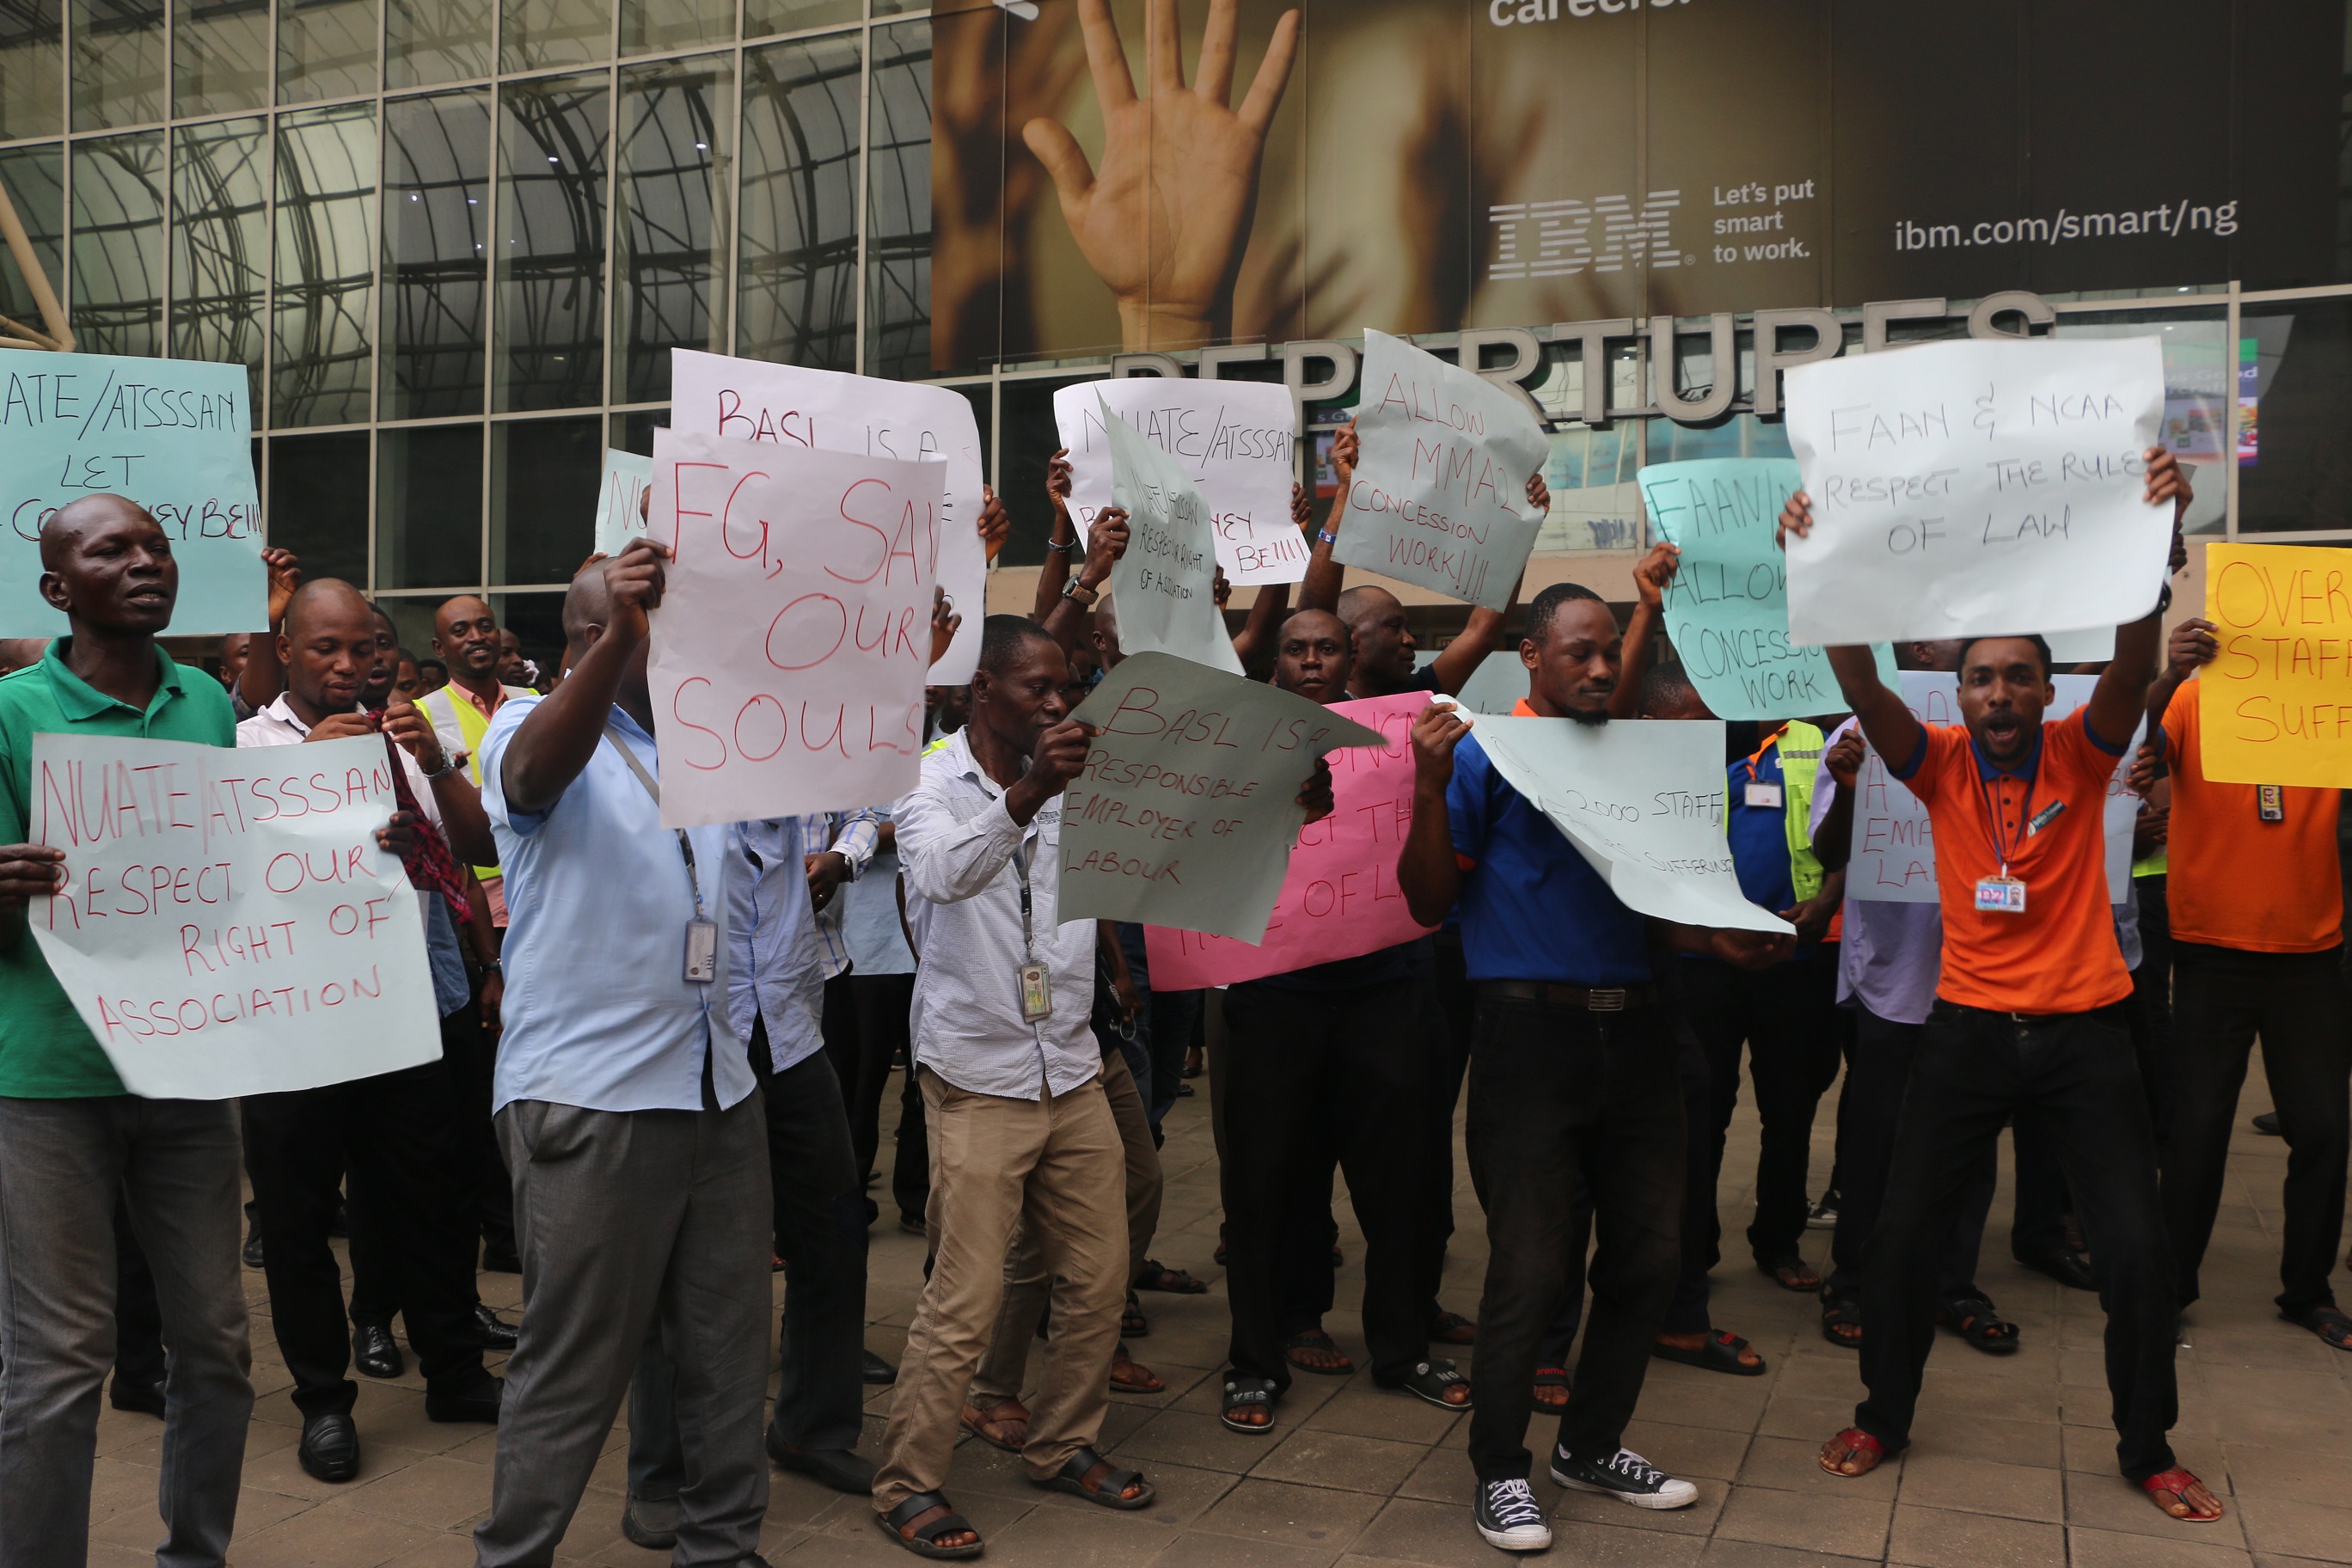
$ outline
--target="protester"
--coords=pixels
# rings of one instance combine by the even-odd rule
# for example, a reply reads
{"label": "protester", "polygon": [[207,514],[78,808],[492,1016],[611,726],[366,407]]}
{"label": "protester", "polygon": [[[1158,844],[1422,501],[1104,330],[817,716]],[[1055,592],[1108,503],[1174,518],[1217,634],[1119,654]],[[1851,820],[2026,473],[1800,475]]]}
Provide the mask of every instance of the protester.
{"label": "protester", "polygon": [[[304,1420],[296,1457],[305,1471],[323,1482],[350,1481],[361,1470],[361,1445],[352,1415],[358,1387],[347,1375],[356,1346],[347,1340],[340,1268],[328,1239],[347,1174],[353,1200],[354,1299],[362,1289],[360,1215],[373,1230],[384,1321],[396,1301],[422,1362],[428,1420],[497,1424],[502,1384],[484,1369],[470,1232],[460,1184],[456,1095],[446,1066],[436,1061],[317,1089],[247,1096],[241,1101],[247,1163],[258,1209],[273,1328],[294,1384],[290,1396]],[[360,704],[385,649],[373,608],[351,584],[328,577],[306,582],[290,598],[278,642],[286,691],[237,729],[240,747],[268,747],[381,734],[400,764],[395,792],[404,818],[404,858],[420,892],[438,1016],[459,1014],[471,998],[455,933],[468,913],[464,870],[450,850],[489,855],[489,829],[474,786],[444,752],[429,723],[405,700],[377,715]]]}
{"label": "protester", "polygon": [[395,647],[395,676],[393,689],[394,695],[403,700],[414,702],[425,693],[416,657],[405,647]]}
{"label": "protester", "polygon": [[[1939,1257],[1977,1163],[2011,1114],[2029,1112],[2052,1134],[2070,1190],[2094,1222],[2120,1468],[2170,1517],[2199,1522],[2221,1518],[2221,1502],[2176,1460],[2166,1436],[2177,1416],[2172,1266],[2163,1224],[2149,1116],[2121,1006],[2133,991],[2107,904],[2103,816],[2108,784],[2144,710],[2159,631],[2160,600],[2144,619],[2116,628],[2115,656],[2085,706],[2061,721],[2042,720],[2053,694],[2048,646],[2037,637],[1974,637],[1962,651],[1958,725],[1924,726],[1881,680],[1866,647],[1832,647],[1828,657],[1865,737],[1927,809],[1936,841],[1944,949],[1936,1002],[1912,1065],[1881,1215],[1864,1253],[1863,1372],[1869,1393],[1849,1427],[1822,1445],[1820,1464],[1832,1475],[1861,1476],[1906,1447],[1934,1326]],[[2171,503],[2182,489],[2176,458],[2158,447],[2145,453],[2147,503]],[[1810,531],[1810,501],[1799,490],[1781,514],[1786,532]]]}
{"label": "protester", "polygon": [[549,697],[504,697],[482,740],[483,799],[512,889],[495,1110],[514,1185],[525,1313],[511,1360],[489,1512],[474,1532],[485,1568],[550,1562],[603,1450],[650,1328],[656,1326],[677,1376],[677,1411],[688,1454],[677,1529],[679,1560],[754,1564],[769,1482],[761,1443],[772,1214],[764,1116],[745,1046],[727,1018],[730,864],[725,828],[666,831],[659,823],[656,720],[646,676],[649,612],[661,600],[666,551],[642,538],[574,578],[563,607],[571,676]]}
{"label": "protester", "polygon": [[[902,932],[899,907],[901,893],[893,805],[873,809],[877,824],[874,853],[857,879],[837,891],[841,938],[848,956],[857,1034],[855,1085],[846,1085],[850,1137],[862,1188],[875,1178],[880,1144],[880,1114],[894,1064],[903,1062],[911,1041],[910,1018],[916,960]],[[919,1232],[928,1183],[919,1094],[903,1091],[890,1186],[902,1220]]]}
{"label": "protester", "polygon": [[[1414,721],[1414,812],[1397,876],[1414,917],[1429,925],[1458,908],[1478,1012],[1469,1081],[1470,1159],[1484,1181],[1490,1254],[1473,1384],[1470,1456],[1477,1479],[1474,1522],[1488,1543],[1514,1552],[1548,1548],[1552,1534],[1527,1481],[1531,1458],[1524,1444],[1540,1342],[1564,1289],[1571,1207],[1580,1188],[1592,1192],[1599,1242],[1591,1321],[1549,1469],[1556,1483],[1653,1509],[1686,1507],[1698,1494],[1622,1446],[1676,1275],[1684,1138],[1681,1088],[1648,957],[1650,923],[1626,907],[1547,816],[1501,780],[1463,715],[1432,705]],[[1622,638],[1606,605],[1588,589],[1562,583],[1535,597],[1519,652],[1530,682],[1521,712],[1593,726],[1608,723],[1622,669]],[[1759,968],[1788,955],[1787,936],[1663,925],[1657,934],[1670,946]]]}
{"label": "protester", "polygon": [[442,659],[436,658],[425,658],[417,661],[418,674],[422,690],[426,693],[437,690],[448,683],[449,676],[448,667]]}
{"label": "protester", "polygon": [[2177,1013],[2172,1135],[2163,1162],[2162,1197],[2183,1310],[2200,1298],[2200,1273],[2222,1194],[2231,1126],[2254,1038],[2261,1037],[2263,1065],[2287,1151],[2278,1313],[2338,1350],[2352,1351],[2352,1320],[2337,1310],[2330,1279],[2344,1216],[2352,1056],[2341,967],[2344,895],[2336,849],[2340,790],[2220,783],[2205,775],[2198,672],[2221,652],[2215,626],[2196,616],[2174,628],[2165,670],[2149,691],[2150,748],[2169,764],[2171,792],[2165,889]]}
{"label": "protester", "polygon": [[248,655],[254,634],[232,633],[222,637],[221,650],[220,678],[225,688],[234,691],[239,683]]}
{"label": "protester", "polygon": [[[429,692],[419,705],[432,721],[446,752],[465,756],[467,773],[478,788],[484,785],[480,751],[489,724],[507,700],[532,694],[520,684],[502,681],[498,673],[504,651],[496,617],[485,601],[474,595],[458,595],[444,602],[435,612],[434,650],[448,662],[450,679]],[[508,924],[502,879],[496,865],[474,868],[489,904],[494,924],[502,929]]]}
{"label": "protester", "polygon": [[27,927],[27,904],[66,887],[75,869],[63,850],[22,842],[30,826],[35,733],[160,738],[228,748],[235,742],[231,702],[216,680],[179,665],[155,643],[171,621],[180,581],[170,537],[151,514],[120,495],[80,497],[48,517],[39,528],[40,596],[68,626],[37,663],[0,682],[0,1568],[71,1568],[87,1562],[100,1393],[116,1352],[117,1203],[123,1205],[154,1272],[163,1339],[170,1348],[158,1501],[166,1531],[158,1563],[203,1568],[223,1565],[234,1526],[253,1394],[239,1249],[239,1138],[230,1103],[131,1096],[57,983]]}

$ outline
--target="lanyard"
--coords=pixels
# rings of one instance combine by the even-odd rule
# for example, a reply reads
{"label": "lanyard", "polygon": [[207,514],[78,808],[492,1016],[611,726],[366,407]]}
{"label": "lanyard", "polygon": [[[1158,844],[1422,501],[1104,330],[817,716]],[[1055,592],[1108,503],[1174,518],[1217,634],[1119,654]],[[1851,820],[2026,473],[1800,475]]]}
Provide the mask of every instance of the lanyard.
{"label": "lanyard", "polygon": [[1785,723],[1766,738],[1746,760],[1750,771],[1751,781],[1759,780],[1761,756],[1787,733],[1789,726]]}
{"label": "lanyard", "polygon": [[1028,871],[1027,844],[1025,837],[1012,857],[1020,881],[1019,899],[1024,928],[1024,959],[1034,963],[1034,958],[1032,928],[1033,898]]}
{"label": "lanyard", "polygon": [[[608,722],[605,728],[605,736],[656,805],[661,801],[658,784],[646,771],[614,727]],[[697,863],[688,836],[684,829],[674,829],[686,868],[695,908],[695,918],[698,922],[707,920],[703,898],[699,887]]]}
{"label": "lanyard", "polygon": [[[1985,813],[1988,835],[2000,864],[2000,875],[2007,879],[2012,844],[2006,837],[2002,829],[1999,813],[1994,805],[1989,784],[1980,770],[1977,780]],[[2034,776],[2027,780],[2027,794],[2020,816],[2021,824],[2031,821],[2034,788],[2038,783],[2038,753]]]}

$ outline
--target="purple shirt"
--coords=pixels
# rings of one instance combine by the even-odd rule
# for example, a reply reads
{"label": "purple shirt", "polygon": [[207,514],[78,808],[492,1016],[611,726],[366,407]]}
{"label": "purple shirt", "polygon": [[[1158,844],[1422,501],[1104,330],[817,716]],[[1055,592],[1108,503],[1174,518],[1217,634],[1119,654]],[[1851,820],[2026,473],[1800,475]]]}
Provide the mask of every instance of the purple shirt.
{"label": "purple shirt", "polygon": [[[1842,1005],[1853,999],[1877,1016],[1897,1024],[1924,1025],[1934,1004],[1940,972],[1941,924],[1939,904],[1860,900],[1849,890],[1842,905],[1842,936],[1837,999]],[[1839,787],[1833,776],[1822,766],[1814,794],[1810,831],[1817,838]],[[1857,727],[1858,720],[1847,719],[1824,742],[1824,752]]]}

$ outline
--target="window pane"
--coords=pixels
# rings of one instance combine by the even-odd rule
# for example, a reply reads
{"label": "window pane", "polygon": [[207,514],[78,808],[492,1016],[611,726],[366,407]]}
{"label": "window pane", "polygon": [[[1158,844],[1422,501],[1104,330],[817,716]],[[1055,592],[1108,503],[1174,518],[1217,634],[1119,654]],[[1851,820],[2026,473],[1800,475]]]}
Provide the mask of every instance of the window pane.
{"label": "window pane", "polygon": [[152,132],[81,142],[73,148],[72,326],[79,348],[88,353],[153,355],[161,353],[166,165],[163,132]]}
{"label": "window pane", "polygon": [[[65,281],[63,262],[64,213],[63,155],[59,145],[55,144],[0,150],[0,184],[5,188],[52,289],[62,300]],[[34,297],[12,255],[0,247],[0,312],[28,325],[46,329]]]}
{"label": "window pane", "polygon": [[468,586],[479,581],[483,430],[479,424],[383,430],[379,446],[377,583],[386,588]]}
{"label": "window pane", "polygon": [[608,421],[608,445],[614,449],[630,452],[649,458],[653,453],[654,430],[670,427],[668,410],[636,410],[611,415]]}
{"label": "window pane", "polygon": [[386,303],[383,417],[401,418],[481,413],[485,363],[483,335],[489,190],[490,114],[488,90],[387,102],[384,227]]}
{"label": "window pane", "polygon": [[98,130],[164,120],[163,105],[165,17],[163,0],[73,0],[72,74],[72,121],[76,131]]}
{"label": "window pane", "polygon": [[2241,317],[2236,381],[2242,426],[2239,437],[2239,531],[2248,533],[2352,527],[2352,471],[2345,462],[2345,431],[2352,426],[2352,300],[2332,299],[2289,305],[2247,305]]}
{"label": "window pane", "polygon": [[385,84],[390,89],[489,76],[491,55],[490,0],[389,0],[385,42]]}
{"label": "window pane", "polygon": [[930,258],[930,23],[927,20],[874,28],[869,115],[866,374],[911,380],[931,374],[929,309]]}
{"label": "window pane", "polygon": [[619,188],[624,205],[616,222],[614,401],[655,402],[670,396],[669,350],[674,346],[725,352],[724,307],[730,247],[726,191],[732,120],[732,73],[729,56],[716,56],[624,69],[620,114]]}
{"label": "window pane", "polygon": [[367,586],[367,484],[368,437],[364,431],[272,438],[270,445],[268,539],[272,545],[289,549],[299,556],[305,579],[334,577]]}
{"label": "window pane", "polygon": [[279,0],[278,80],[278,102],[287,103],[349,96],[372,90],[375,85],[379,26],[377,0]]}
{"label": "window pane", "polygon": [[0,141],[58,133],[63,130],[63,35],[61,0],[13,0],[0,7]]}
{"label": "window pane", "polygon": [[755,37],[861,20],[863,16],[862,0],[745,0],[743,26],[745,37]]}
{"label": "window pane", "polygon": [[603,418],[593,417],[500,422],[493,426],[489,583],[566,583],[593,549],[594,515],[604,461]]}
{"label": "window pane", "polygon": [[613,0],[502,0],[501,70],[518,71],[610,58]]}
{"label": "window pane", "polygon": [[601,403],[605,175],[610,93],[604,72],[509,84],[501,94],[500,166],[494,406],[500,410],[560,408]]}
{"label": "window pane", "polygon": [[845,371],[856,369],[856,153],[858,134],[859,46],[854,35],[744,51],[742,227],[737,352],[745,356]]}
{"label": "window pane", "polygon": [[266,121],[250,119],[183,128],[174,134],[173,169],[173,223],[172,352],[176,357],[248,366],[251,404],[258,423],[263,330],[263,291],[268,253]]}
{"label": "window pane", "polygon": [[628,55],[732,42],[735,24],[734,0],[621,0],[620,30],[622,54]]}
{"label": "window pane", "polygon": [[362,104],[282,115],[278,120],[277,278],[274,426],[357,422],[368,418],[377,153],[374,107]]}
{"label": "window pane", "polygon": [[268,0],[173,0],[173,113],[181,117],[267,108],[270,50]]}

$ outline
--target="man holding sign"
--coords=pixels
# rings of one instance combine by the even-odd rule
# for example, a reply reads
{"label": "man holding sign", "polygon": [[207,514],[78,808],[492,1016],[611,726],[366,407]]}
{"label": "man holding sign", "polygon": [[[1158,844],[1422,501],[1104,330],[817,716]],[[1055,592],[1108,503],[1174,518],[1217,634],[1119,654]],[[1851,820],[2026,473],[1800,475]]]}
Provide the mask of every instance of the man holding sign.
{"label": "man holding sign", "polygon": [[[1944,947],[1936,1002],[1913,1065],[1879,1223],[1864,1251],[1863,1373],[1869,1392],[1852,1426],[1824,1443],[1819,1463],[1831,1474],[1860,1477],[1907,1446],[1927,1355],[1933,1343],[1940,1253],[1980,1156],[2015,1113],[2033,1111],[2053,1133],[2071,1192],[2099,1247],[2108,1372],[2123,1472],[2173,1519],[2219,1520],[2221,1503],[2176,1461],[2166,1435],[2177,1417],[2172,1264],[2159,1205],[2153,1131],[2124,1008],[2133,988],[2110,919],[2103,825],[2108,783],[2141,718],[2159,633],[2160,600],[2143,618],[2118,628],[2114,658],[2084,707],[2055,723],[2042,719],[2053,696],[2047,645],[2039,637],[1972,637],[1961,655],[1958,725],[1924,725],[1882,679],[1867,647],[1832,646],[1831,664],[1867,739],[1928,810],[1936,843]],[[2153,447],[2145,452],[2147,504],[2169,504],[2183,488],[2173,456]],[[1812,525],[1802,490],[1783,511],[1788,533],[1801,538]]]}
{"label": "man holding sign", "polygon": [[[1630,908],[1544,811],[1506,780],[1457,710],[1432,705],[1415,721],[1416,784],[1412,826],[1397,871],[1414,916],[1433,925],[1457,907],[1478,1010],[1470,1073],[1470,1148],[1486,1201],[1490,1261],[1481,1309],[1469,1451],[1479,1479],[1474,1518],[1482,1538],[1506,1551],[1544,1550],[1552,1534],[1527,1481],[1531,1458],[1524,1444],[1540,1347],[1568,1274],[1567,1243],[1579,1187],[1591,1186],[1599,1237],[1592,1312],[1549,1472],[1558,1484],[1653,1510],[1687,1507],[1698,1493],[1622,1446],[1678,1274],[1685,1131],[1676,1049],[1662,1014],[1651,965],[1651,923]],[[1596,729],[1607,723],[1622,670],[1622,638],[1609,608],[1589,588],[1557,584],[1534,600],[1519,658],[1530,674],[1524,724],[1539,718]],[[1660,923],[1657,934],[1671,946],[1759,969],[1788,955],[1787,934]]]}
{"label": "man holding sign", "polygon": [[59,849],[21,843],[32,811],[31,768],[35,732],[148,737],[231,747],[235,724],[227,695],[211,677],[178,665],[154,642],[173,618],[179,566],[163,527],[133,502],[111,494],[79,500],[53,514],[40,529],[40,596],[70,627],[39,663],[0,682],[0,1563],[10,1568],[59,1568],[86,1561],[100,1390],[113,1358],[116,1257],[113,1226],[120,1194],[152,1265],[172,1361],[162,1453],[166,1536],[158,1559],[195,1567],[223,1563],[234,1524],[253,1394],[239,1249],[239,1135],[229,1102],[133,1098],[53,976],[27,928],[27,904],[70,887],[75,874]]}

